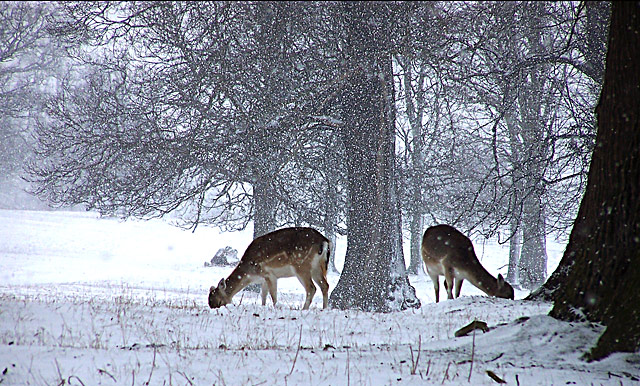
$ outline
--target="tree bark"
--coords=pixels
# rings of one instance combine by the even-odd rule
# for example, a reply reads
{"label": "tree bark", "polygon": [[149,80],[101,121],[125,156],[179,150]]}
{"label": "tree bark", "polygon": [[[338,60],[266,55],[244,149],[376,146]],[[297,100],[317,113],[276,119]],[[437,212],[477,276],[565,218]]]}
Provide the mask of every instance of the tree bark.
{"label": "tree bark", "polygon": [[633,352],[640,349],[640,187],[640,60],[640,2],[613,2],[604,84],[596,111],[598,118],[598,129],[595,147],[589,171],[587,187],[565,252],[558,268],[544,286],[531,298],[550,297],[555,301],[550,315],[565,320],[586,319],[604,324],[607,328],[586,358],[599,359],[617,351]]}
{"label": "tree bark", "polygon": [[326,191],[326,199],[324,207],[325,209],[324,225],[325,235],[330,241],[332,250],[331,248],[329,259],[328,268],[330,272],[339,273],[335,264],[335,248],[337,237],[336,232],[338,216],[338,205],[337,190],[334,184],[327,184]]}
{"label": "tree bark", "polygon": [[395,182],[395,112],[393,102],[394,93],[390,52],[386,51],[386,40],[389,34],[384,31],[390,17],[382,11],[385,7],[375,7],[362,3],[344,3],[347,40],[345,44],[349,67],[353,72],[343,91],[342,98],[345,126],[342,132],[346,153],[348,200],[347,217],[348,241],[344,267],[338,283],[330,296],[331,307],[341,309],[359,309],[365,311],[389,312],[420,306],[413,287],[409,284],[402,255],[401,222]]}
{"label": "tree bark", "polygon": [[586,25],[586,37],[583,50],[585,54],[585,73],[595,81],[600,86],[603,80],[606,49],[606,41],[602,37],[607,35],[608,22],[610,14],[610,4],[606,1],[585,1]]}
{"label": "tree bark", "polygon": [[408,273],[413,274],[418,274],[422,265],[421,246],[423,230],[423,225],[422,216],[413,212],[410,224],[410,263],[407,269]]}
{"label": "tree bark", "polygon": [[[511,108],[507,107],[505,114],[505,119],[508,131],[511,152],[509,160],[511,164],[511,202],[512,209],[510,215],[510,244],[507,282],[514,284],[519,283],[518,272],[518,267],[521,253],[522,231],[521,226],[522,208],[521,201],[523,196],[522,149],[523,146],[520,140],[518,125],[517,126],[515,115]],[[512,91],[510,87],[505,87],[503,92],[507,95],[506,100]]]}
{"label": "tree bark", "polygon": [[521,241],[519,225],[519,221],[514,217],[510,221],[510,229],[511,235],[509,240],[510,242],[509,256],[508,271],[506,281],[510,283],[518,283],[518,278],[517,269],[520,253],[520,245]]}
{"label": "tree bark", "polygon": [[544,283],[547,275],[547,260],[544,212],[542,205],[541,194],[536,189],[523,201],[522,236],[522,244],[520,256],[518,260],[518,283],[524,288],[531,290],[535,289]]}
{"label": "tree bark", "polygon": [[[546,279],[547,254],[546,249],[545,215],[543,198],[544,190],[543,180],[547,146],[545,142],[545,121],[542,110],[543,102],[545,64],[538,64],[528,69],[524,88],[518,96],[521,113],[521,134],[523,138],[526,159],[522,160],[523,172],[523,178],[525,189],[522,206],[522,219],[521,223],[523,243],[518,264],[519,284],[523,287],[531,290],[539,287]],[[543,2],[534,2],[529,4],[525,11],[531,24],[527,38],[530,55],[541,56],[544,52],[542,38],[544,7]]]}
{"label": "tree bark", "polygon": [[256,182],[253,185],[253,216],[254,224],[253,239],[275,230],[276,226],[275,208],[276,202],[271,184],[274,183],[270,178],[263,176],[257,178]]}
{"label": "tree bark", "polygon": [[[411,130],[412,146],[410,147],[411,157],[411,188],[409,209],[407,212],[410,218],[410,263],[407,271],[412,274],[417,274],[422,265],[421,246],[423,227],[422,215],[426,211],[423,207],[422,192],[422,187],[420,175],[420,170],[424,167],[422,154],[424,145],[422,129],[422,123],[423,107],[424,101],[422,88],[423,76],[418,76],[418,82],[415,86],[416,91],[412,91],[413,89],[412,63],[411,58],[404,57],[404,72],[405,104]],[[418,105],[417,110],[413,100],[414,94]]]}

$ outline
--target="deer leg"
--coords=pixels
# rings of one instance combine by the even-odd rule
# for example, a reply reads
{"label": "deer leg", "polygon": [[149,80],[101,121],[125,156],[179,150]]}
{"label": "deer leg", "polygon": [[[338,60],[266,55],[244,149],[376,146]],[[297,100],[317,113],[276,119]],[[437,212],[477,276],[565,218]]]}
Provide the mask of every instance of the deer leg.
{"label": "deer leg", "polygon": [[431,279],[433,283],[435,292],[435,302],[438,303],[439,301],[439,275],[437,274],[432,274],[432,273],[427,266],[427,272]]}
{"label": "deer leg", "polygon": [[266,305],[266,301],[268,289],[268,286],[265,280],[261,285],[261,294],[262,306],[264,306]]}
{"label": "deer leg", "polygon": [[314,270],[312,273],[312,278],[315,283],[317,283],[321,290],[323,297],[323,309],[326,309],[328,306],[328,293],[329,285],[326,279],[326,273],[320,272]]}
{"label": "deer leg", "polygon": [[[277,279],[275,278],[265,277],[265,281],[263,285],[263,289],[266,286],[268,289],[274,305],[275,306],[277,302]],[[266,293],[263,298],[264,299],[263,304],[266,302]]]}
{"label": "deer leg", "polygon": [[457,299],[460,295],[462,285],[464,280],[460,278],[459,278],[455,280],[455,296]]}
{"label": "deer leg", "polygon": [[453,285],[454,277],[452,269],[446,269],[445,272],[445,285],[447,293],[448,299],[453,299]]}
{"label": "deer leg", "polygon": [[316,291],[315,285],[314,285],[310,275],[309,274],[303,275],[298,274],[297,277],[305,289],[306,293],[306,299],[303,308],[303,310],[309,309],[311,302]]}

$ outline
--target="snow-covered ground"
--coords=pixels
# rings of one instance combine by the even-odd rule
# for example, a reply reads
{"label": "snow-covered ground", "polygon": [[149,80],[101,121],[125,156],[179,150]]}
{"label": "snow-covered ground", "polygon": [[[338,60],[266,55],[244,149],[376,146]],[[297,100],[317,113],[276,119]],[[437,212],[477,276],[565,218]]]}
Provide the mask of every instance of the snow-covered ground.
{"label": "snow-covered ground", "polygon": [[[99,218],[95,213],[0,210],[0,385],[215,385],[300,384],[308,385],[467,384],[495,384],[487,371],[514,385],[628,385],[640,382],[640,354],[616,354],[600,362],[586,363],[579,357],[595,343],[603,327],[586,323],[564,323],[546,316],[551,304],[520,301],[528,293],[516,290],[516,301],[490,298],[466,282],[460,299],[434,302],[432,283],[426,275],[409,276],[423,305],[419,310],[383,314],[321,309],[321,297],[318,290],[310,311],[300,311],[305,292],[295,278],[278,281],[279,305],[260,306],[259,294],[243,291],[234,298],[234,305],[211,311],[207,305],[208,288],[230,273],[232,267],[203,267],[219,248],[230,245],[242,253],[251,240],[251,232],[221,233],[214,228],[199,227],[195,234],[172,226],[163,221],[123,221]],[[506,273],[508,246],[475,243],[480,260],[492,274]],[[487,322],[491,330],[455,339],[454,332],[475,319]],[[549,273],[556,267],[564,246],[549,242]],[[337,264],[341,267],[347,243],[341,238],[336,247]],[[330,273],[329,280],[332,290],[340,277]]]}

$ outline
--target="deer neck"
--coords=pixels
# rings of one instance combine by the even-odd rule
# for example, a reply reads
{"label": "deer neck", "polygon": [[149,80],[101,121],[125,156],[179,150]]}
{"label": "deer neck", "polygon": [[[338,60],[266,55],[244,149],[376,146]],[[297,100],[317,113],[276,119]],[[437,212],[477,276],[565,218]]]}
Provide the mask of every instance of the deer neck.
{"label": "deer neck", "polygon": [[495,296],[498,292],[498,280],[494,277],[479,263],[473,265],[473,269],[465,273],[465,279],[475,286],[490,296]]}
{"label": "deer neck", "polygon": [[226,294],[229,300],[235,296],[235,295],[247,286],[253,283],[255,280],[252,276],[248,275],[243,268],[241,264],[237,267],[236,267],[225,281],[226,288],[225,289]]}

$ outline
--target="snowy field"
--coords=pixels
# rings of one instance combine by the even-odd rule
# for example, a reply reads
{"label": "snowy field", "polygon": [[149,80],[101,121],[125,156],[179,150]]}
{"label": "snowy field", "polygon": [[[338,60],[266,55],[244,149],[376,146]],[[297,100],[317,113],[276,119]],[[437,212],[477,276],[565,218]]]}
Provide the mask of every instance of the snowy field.
{"label": "snowy field", "polygon": [[[160,221],[123,221],[99,218],[95,213],[0,210],[0,385],[364,385],[415,384],[428,385],[496,385],[488,371],[512,385],[628,385],[640,383],[640,354],[616,354],[600,362],[586,363],[578,358],[596,341],[603,327],[586,323],[563,323],[546,316],[551,304],[520,301],[528,293],[516,290],[516,301],[490,298],[466,282],[460,298],[435,304],[432,283],[426,275],[409,276],[423,305],[419,310],[382,314],[321,309],[321,296],[318,290],[310,311],[301,311],[305,291],[295,278],[278,280],[279,305],[260,306],[259,294],[246,291],[237,294],[232,305],[213,311],[207,305],[208,288],[230,273],[233,267],[203,267],[219,248],[230,245],[242,253],[251,240],[251,231],[222,234],[213,228],[199,227],[194,234]],[[481,262],[493,274],[506,273],[508,246],[474,243]],[[456,339],[454,332],[476,319],[489,323],[490,331]],[[549,272],[556,268],[564,246],[549,241]],[[337,266],[341,268],[347,243],[339,240],[336,250]],[[339,275],[329,274],[330,290],[334,288]]]}

